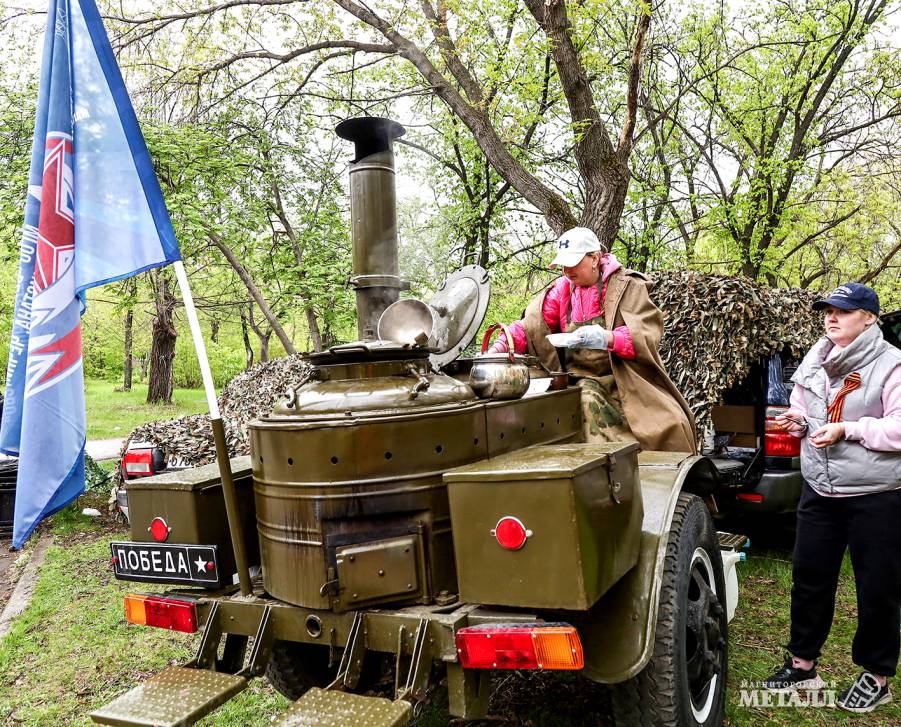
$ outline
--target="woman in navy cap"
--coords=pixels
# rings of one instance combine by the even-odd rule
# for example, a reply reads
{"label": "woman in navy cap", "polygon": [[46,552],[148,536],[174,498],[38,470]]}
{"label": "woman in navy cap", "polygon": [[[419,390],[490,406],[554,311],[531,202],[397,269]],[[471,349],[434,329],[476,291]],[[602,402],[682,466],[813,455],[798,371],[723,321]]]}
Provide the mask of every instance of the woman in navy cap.
{"label": "woman in navy cap", "polygon": [[892,700],[887,679],[895,674],[899,657],[899,632],[901,628],[901,351],[885,341],[877,324],[879,298],[873,289],[859,283],[846,283],[812,306],[824,312],[825,336],[814,345],[792,378],[791,408],[775,421],[802,440],[801,463],[805,483],[798,508],[791,609],[791,634],[786,661],[765,683],[770,690],[813,689],[823,685],[816,672],[816,663],[831,627],[839,572],[845,549],[849,549],[856,582],[859,620],[852,648],[852,660],[864,670],[842,694],[837,705],[851,712],[868,712]]}

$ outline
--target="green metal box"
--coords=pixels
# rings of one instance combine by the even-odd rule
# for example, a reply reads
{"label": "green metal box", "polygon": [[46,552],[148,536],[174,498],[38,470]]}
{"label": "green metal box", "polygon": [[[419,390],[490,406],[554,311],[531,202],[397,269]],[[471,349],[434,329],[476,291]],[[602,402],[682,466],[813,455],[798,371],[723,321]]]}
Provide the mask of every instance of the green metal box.
{"label": "green metal box", "polygon": [[[219,469],[216,463],[163,473],[155,476],[127,481],[125,485],[128,501],[131,537],[133,542],[154,542],[149,527],[154,518],[162,518],[171,530],[166,542],[172,543],[214,545],[217,549],[221,573],[226,576],[228,584],[236,568],[227,519]],[[257,537],[251,464],[248,456],[241,456],[230,460],[243,527],[248,563],[252,565],[259,564],[259,542]]]}
{"label": "green metal box", "polygon": [[[452,470],[443,475],[448,489],[460,597],[465,601],[504,606],[583,610],[588,609],[637,562],[643,512],[637,462],[637,443],[537,445]],[[521,534],[522,545],[515,549],[517,533]]]}

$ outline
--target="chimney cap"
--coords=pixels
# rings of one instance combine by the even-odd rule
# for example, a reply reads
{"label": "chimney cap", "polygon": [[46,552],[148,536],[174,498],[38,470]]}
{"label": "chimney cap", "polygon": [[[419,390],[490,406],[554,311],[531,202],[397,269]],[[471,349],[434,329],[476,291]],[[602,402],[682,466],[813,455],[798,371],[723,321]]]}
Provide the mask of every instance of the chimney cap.
{"label": "chimney cap", "polygon": [[355,163],[371,155],[385,151],[391,151],[393,140],[405,135],[405,128],[399,123],[391,119],[379,117],[358,117],[344,120],[336,126],[335,131],[339,137],[354,142],[355,146]]}

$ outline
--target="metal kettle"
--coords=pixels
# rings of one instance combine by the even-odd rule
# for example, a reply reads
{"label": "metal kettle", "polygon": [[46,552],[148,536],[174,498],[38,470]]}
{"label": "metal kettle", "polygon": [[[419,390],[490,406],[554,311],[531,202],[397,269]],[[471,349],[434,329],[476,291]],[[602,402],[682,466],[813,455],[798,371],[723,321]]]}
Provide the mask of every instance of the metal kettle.
{"label": "metal kettle", "polygon": [[[486,330],[482,343],[482,355],[475,359],[469,377],[469,384],[477,396],[481,398],[504,399],[514,399],[521,398],[529,388],[530,376],[525,356],[515,355],[513,339],[508,327],[504,324],[495,323]],[[509,351],[505,354],[485,355],[492,335],[501,329],[506,337]]]}

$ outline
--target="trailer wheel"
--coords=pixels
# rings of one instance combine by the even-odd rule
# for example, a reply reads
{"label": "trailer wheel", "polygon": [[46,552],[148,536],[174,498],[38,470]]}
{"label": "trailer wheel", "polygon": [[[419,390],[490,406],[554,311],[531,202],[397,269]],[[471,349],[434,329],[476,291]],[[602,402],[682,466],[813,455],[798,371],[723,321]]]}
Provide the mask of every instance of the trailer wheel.
{"label": "trailer wheel", "polygon": [[276,640],[272,646],[270,659],[266,667],[266,676],[275,689],[289,700],[297,700],[313,686],[323,687],[330,683],[337,673],[337,664],[329,668],[329,651],[327,647],[295,642]]}
{"label": "trailer wheel", "polygon": [[697,496],[682,493],[679,497],[670,530],[660,591],[654,650],[651,660],[637,676],[612,688],[612,704],[616,724],[643,727],[712,727],[721,725],[724,717],[726,680],[728,663],[727,632],[728,624],[725,609],[725,588],[720,551],[714,526],[707,508]]}

